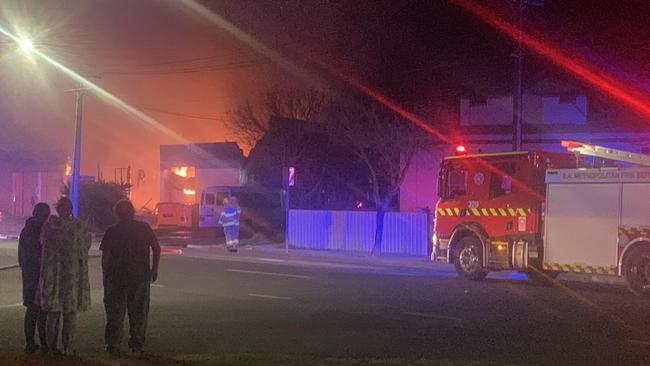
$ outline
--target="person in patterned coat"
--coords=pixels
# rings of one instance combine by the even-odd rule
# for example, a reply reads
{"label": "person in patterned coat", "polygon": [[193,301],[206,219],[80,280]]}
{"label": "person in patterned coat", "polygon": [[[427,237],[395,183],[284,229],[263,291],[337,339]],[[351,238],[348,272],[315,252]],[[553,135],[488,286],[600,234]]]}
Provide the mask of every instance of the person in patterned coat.
{"label": "person in patterned coat", "polygon": [[74,340],[77,313],[90,309],[90,286],[88,272],[88,254],[91,243],[91,238],[83,223],[72,216],[72,202],[68,197],[63,197],[56,203],[56,210],[59,216],[53,215],[48,218],[43,227],[41,235],[41,244],[42,248],[40,277],[37,295],[37,300],[42,309],[47,312],[46,329],[46,336],[48,351],[54,353],[59,353],[58,346],[59,323],[62,316],[62,326],[61,335],[64,354],[75,355]]}

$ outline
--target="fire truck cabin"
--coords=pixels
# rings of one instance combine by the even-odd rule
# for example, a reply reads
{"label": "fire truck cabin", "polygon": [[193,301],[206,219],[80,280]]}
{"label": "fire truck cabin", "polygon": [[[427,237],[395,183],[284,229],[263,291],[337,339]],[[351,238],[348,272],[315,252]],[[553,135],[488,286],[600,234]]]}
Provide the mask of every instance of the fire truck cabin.
{"label": "fire truck cabin", "polygon": [[473,279],[483,278],[490,269],[526,268],[531,267],[542,268],[542,257],[543,207],[545,199],[545,173],[547,169],[576,168],[576,155],[564,153],[521,152],[499,153],[444,157],[440,170],[438,186],[439,193],[434,230],[434,247],[433,256],[438,260],[453,263],[461,276]]}

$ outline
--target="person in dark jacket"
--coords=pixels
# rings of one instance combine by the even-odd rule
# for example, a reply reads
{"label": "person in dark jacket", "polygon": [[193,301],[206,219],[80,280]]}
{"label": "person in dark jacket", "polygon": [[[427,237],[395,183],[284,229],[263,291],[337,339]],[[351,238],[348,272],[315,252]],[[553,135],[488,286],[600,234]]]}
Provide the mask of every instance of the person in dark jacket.
{"label": "person in dark jacket", "polygon": [[[19,240],[18,253],[19,264],[22,272],[23,292],[23,303],[26,308],[24,320],[24,331],[26,342],[26,353],[30,354],[41,348],[47,348],[46,337],[46,324],[47,312],[43,311],[35,301],[39,278],[41,262],[41,253],[40,236],[43,225],[50,214],[50,208],[48,204],[40,202],[36,204],[33,210],[33,215],[27,220],[25,225],[20,234]],[[36,344],[35,339],[36,328],[37,329],[40,343],[40,347]]]}
{"label": "person in dark jacket", "polygon": [[[112,356],[119,356],[122,339],[125,314],[128,313],[129,323],[129,346],[133,354],[141,355],[144,347],[150,297],[150,284],[157,280],[161,250],[156,237],[149,225],[134,219],[134,208],[129,200],[121,200],[114,206],[114,213],[118,220],[117,224],[108,228],[101,242],[104,295],[104,302],[106,314],[105,343],[107,352]],[[154,254],[151,262],[150,249]]]}

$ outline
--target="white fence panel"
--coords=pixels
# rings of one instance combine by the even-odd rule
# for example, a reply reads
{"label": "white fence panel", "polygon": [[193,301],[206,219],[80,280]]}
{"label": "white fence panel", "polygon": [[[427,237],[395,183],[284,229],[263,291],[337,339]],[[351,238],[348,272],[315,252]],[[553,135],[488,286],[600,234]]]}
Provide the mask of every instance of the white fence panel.
{"label": "white fence panel", "polygon": [[421,256],[427,256],[428,250],[428,234],[427,215],[424,213],[409,213],[391,212],[386,214],[384,221],[384,225],[382,247],[382,252],[386,253],[407,254]]}
{"label": "white fence panel", "polygon": [[[323,250],[339,250],[357,252],[370,252],[374,242],[376,212],[309,210],[289,210],[289,229],[288,238],[290,247]],[[406,213],[390,212],[385,215],[382,248],[382,253],[400,254],[426,256],[428,249],[428,234],[427,215],[423,213]]]}

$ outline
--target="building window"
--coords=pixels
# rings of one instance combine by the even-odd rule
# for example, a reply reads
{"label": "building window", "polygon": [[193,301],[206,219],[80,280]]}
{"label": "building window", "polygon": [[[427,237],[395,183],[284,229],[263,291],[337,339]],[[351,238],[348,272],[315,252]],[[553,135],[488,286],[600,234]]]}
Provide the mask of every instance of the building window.
{"label": "building window", "polygon": [[558,103],[561,104],[576,104],[577,100],[577,95],[575,94],[562,94],[559,96],[559,100]]}
{"label": "building window", "polygon": [[485,106],[488,104],[487,99],[486,97],[482,96],[471,96],[469,100],[470,106]]}

